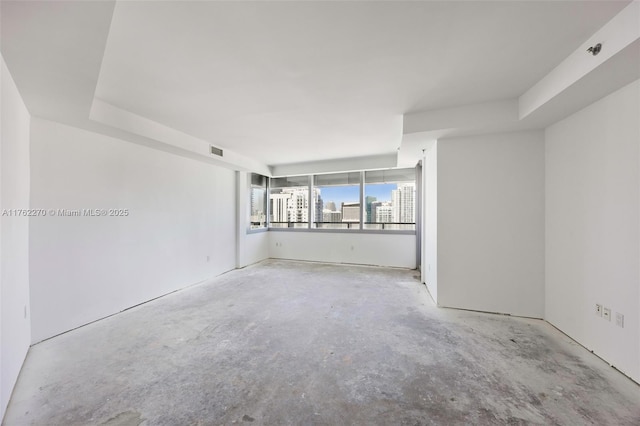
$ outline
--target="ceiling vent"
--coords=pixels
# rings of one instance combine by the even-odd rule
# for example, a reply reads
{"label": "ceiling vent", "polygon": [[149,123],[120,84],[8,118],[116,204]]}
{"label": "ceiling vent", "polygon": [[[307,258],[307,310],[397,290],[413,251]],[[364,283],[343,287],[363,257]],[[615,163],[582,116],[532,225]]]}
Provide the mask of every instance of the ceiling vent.
{"label": "ceiling vent", "polygon": [[212,146],[210,146],[210,152],[213,156],[214,155],[222,157],[223,155],[223,150],[219,148]]}

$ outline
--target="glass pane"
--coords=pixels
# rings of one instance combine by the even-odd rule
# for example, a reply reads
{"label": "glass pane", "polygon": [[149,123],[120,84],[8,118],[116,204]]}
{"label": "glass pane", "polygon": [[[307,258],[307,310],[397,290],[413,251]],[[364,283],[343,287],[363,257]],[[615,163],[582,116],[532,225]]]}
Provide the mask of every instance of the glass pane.
{"label": "glass pane", "polygon": [[309,176],[305,175],[303,176],[294,176],[274,178],[271,179],[271,188],[281,188],[302,186],[306,187],[309,183]]}
{"label": "glass pane", "polygon": [[340,173],[320,175],[314,176],[314,200],[315,204],[313,222],[312,226],[324,229],[359,229],[360,225],[360,172],[352,172],[350,173]]}
{"label": "glass pane", "polygon": [[250,229],[257,229],[266,227],[266,189],[267,177],[252,172],[250,178],[251,183],[250,194]]}
{"label": "glass pane", "polygon": [[360,181],[360,172],[350,172],[348,173],[338,173],[319,175],[314,175],[314,186],[323,186],[346,185],[359,185]]}
{"label": "glass pane", "polygon": [[390,230],[415,230],[415,169],[396,169],[365,172],[365,229]]}
{"label": "glass pane", "polygon": [[365,171],[365,183],[415,183],[416,173],[415,168],[405,168],[403,169],[391,169],[385,170]]}
{"label": "glass pane", "polygon": [[251,187],[251,214],[250,218],[251,224],[251,229],[265,228],[266,224],[266,188]]}
{"label": "glass pane", "polygon": [[272,188],[269,195],[270,209],[270,226],[274,228],[302,228],[306,227],[309,220],[308,216],[309,196],[308,186],[294,186],[283,188]]}
{"label": "glass pane", "polygon": [[253,173],[251,175],[251,185],[253,186],[257,186],[266,188],[266,182],[267,178],[264,176],[259,174]]}

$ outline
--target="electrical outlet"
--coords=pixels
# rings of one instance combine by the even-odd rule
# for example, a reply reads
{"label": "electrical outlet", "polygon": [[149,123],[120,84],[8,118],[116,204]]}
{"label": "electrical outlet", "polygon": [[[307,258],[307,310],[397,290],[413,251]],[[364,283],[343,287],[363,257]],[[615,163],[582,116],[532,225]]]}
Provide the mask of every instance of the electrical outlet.
{"label": "electrical outlet", "polygon": [[600,317],[602,316],[602,305],[600,304],[596,304],[595,307],[595,314]]}
{"label": "electrical outlet", "polygon": [[611,321],[611,309],[609,308],[604,307],[603,310],[603,318],[609,321]]}
{"label": "electrical outlet", "polygon": [[616,325],[622,328],[624,328],[624,315],[618,312],[616,314]]}

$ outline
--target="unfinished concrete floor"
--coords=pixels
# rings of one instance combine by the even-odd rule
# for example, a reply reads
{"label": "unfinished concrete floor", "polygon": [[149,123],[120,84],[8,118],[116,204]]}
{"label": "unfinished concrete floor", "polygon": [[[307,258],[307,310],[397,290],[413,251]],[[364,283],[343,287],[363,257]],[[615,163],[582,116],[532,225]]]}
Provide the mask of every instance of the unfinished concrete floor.
{"label": "unfinished concrete floor", "polygon": [[640,387],[543,321],[436,308],[415,276],[416,271],[269,260],[242,270],[232,271],[205,284],[197,285],[41,343],[31,348],[5,419],[5,425],[146,425],[289,424],[360,425],[484,424],[640,425]]}

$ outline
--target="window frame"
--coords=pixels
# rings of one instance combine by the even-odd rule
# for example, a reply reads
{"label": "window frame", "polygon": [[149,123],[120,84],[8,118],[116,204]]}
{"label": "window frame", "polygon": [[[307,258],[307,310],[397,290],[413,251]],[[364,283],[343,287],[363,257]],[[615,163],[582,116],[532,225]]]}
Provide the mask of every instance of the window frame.
{"label": "window frame", "polygon": [[[266,232],[268,231],[269,215],[269,204],[268,200],[269,192],[269,184],[270,178],[258,173],[248,173],[248,190],[249,188],[248,213],[249,217],[248,219],[247,234]],[[264,189],[263,205],[265,217],[264,226],[254,228],[252,219],[253,201],[253,189]],[[255,182],[259,179],[264,179],[264,184],[259,184]]]}
{"label": "window frame", "polygon": [[[268,179],[267,202],[268,206],[267,227],[268,231],[275,230],[304,230],[308,229],[310,222],[311,207],[312,203],[310,199],[312,182],[310,181],[312,175],[292,175],[288,176],[272,177]],[[288,188],[306,188],[307,194],[307,222],[289,221],[276,223],[286,223],[289,225],[285,227],[274,227],[270,225],[277,222],[272,222],[271,217],[271,200],[272,190],[277,189],[285,189]],[[277,180],[284,181],[285,186],[272,183]],[[288,184],[289,179],[291,179],[293,183],[298,180],[297,184]],[[301,224],[307,224],[303,227],[295,226],[296,223]],[[307,182],[303,184],[302,180],[306,180]]]}
{"label": "window frame", "polygon": [[[378,170],[361,170],[349,172],[350,173],[360,173],[359,190],[360,219],[358,228],[324,228],[313,227],[314,218],[315,200],[313,196],[313,191],[316,186],[316,176],[329,175],[339,173],[318,173],[312,174],[271,177],[267,179],[267,209],[266,228],[260,228],[258,231],[292,232],[356,233],[375,234],[383,234],[390,235],[394,234],[409,235],[417,235],[419,227],[419,219],[418,215],[421,196],[418,191],[419,187],[417,180],[419,176],[417,168],[389,168],[384,170],[392,170],[413,169],[415,173],[415,180],[413,181],[415,186],[414,207],[414,229],[370,229],[365,228],[366,207],[364,203],[365,199],[365,188],[367,184],[365,180],[365,176],[366,172],[372,172]],[[290,178],[303,179],[306,177],[308,183],[307,188],[308,205],[307,206],[307,222],[298,222],[305,223],[306,227],[271,227],[271,191],[275,188],[282,188],[279,186],[273,186],[272,182],[277,179],[285,179]]]}
{"label": "window frame", "polygon": [[[418,171],[417,168],[396,168],[392,169],[368,170],[364,171],[363,182],[363,198],[366,205],[367,191],[367,186],[374,185],[391,184],[395,184],[397,188],[393,191],[398,191],[398,196],[402,198],[406,192],[400,189],[408,184],[412,187],[412,199],[413,221],[411,222],[397,220],[396,222],[376,222],[372,217],[367,223],[366,218],[363,222],[364,229],[373,230],[375,225],[381,225],[381,230],[386,232],[394,230],[414,231],[418,228],[417,221],[417,212],[419,200],[417,190]],[[400,229],[385,229],[385,225],[396,226]],[[403,229],[401,228],[407,226],[412,226],[414,229]],[[393,197],[390,201],[391,206],[394,206]],[[410,179],[407,171],[411,170]],[[384,201],[375,201],[371,203],[377,202],[381,203]],[[365,218],[367,213],[365,204]],[[394,215],[393,210],[390,214]],[[402,216],[401,211],[398,215]]]}

